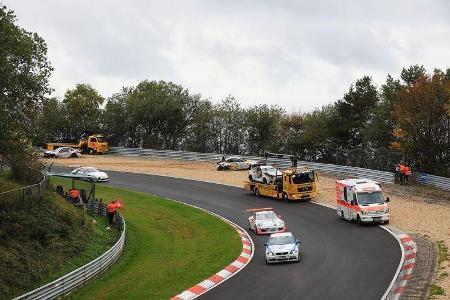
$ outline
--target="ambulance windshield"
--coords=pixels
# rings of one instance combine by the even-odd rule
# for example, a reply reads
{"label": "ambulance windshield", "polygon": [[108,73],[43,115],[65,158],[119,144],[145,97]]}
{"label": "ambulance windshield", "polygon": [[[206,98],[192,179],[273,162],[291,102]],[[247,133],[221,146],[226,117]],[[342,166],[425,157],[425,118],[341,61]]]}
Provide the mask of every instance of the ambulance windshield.
{"label": "ambulance windshield", "polygon": [[384,203],[385,201],[383,196],[381,192],[373,192],[371,193],[358,193],[357,200],[358,198],[358,204],[363,205],[373,204]]}

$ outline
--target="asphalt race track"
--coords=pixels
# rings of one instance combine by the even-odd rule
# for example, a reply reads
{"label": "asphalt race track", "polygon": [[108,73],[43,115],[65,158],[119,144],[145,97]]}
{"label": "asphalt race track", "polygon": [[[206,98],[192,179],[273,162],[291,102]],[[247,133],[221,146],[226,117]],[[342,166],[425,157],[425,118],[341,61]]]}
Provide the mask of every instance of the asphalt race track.
{"label": "asphalt race track", "polygon": [[232,278],[200,297],[202,299],[380,299],[388,287],[395,273],[401,258],[401,251],[396,239],[379,226],[361,226],[339,220],[334,210],[309,202],[283,202],[268,198],[258,197],[240,188],[209,183],[158,176],[120,172],[108,171],[110,178],[110,185],[153,194],[189,203],[218,213],[248,230],[248,214],[245,209],[259,207],[274,207],[286,222],[288,230],[294,233],[301,240],[300,249],[304,259],[299,263],[290,263],[265,265],[264,246],[268,236],[257,236],[251,231],[252,238],[255,244],[255,254],[252,260],[245,268]]}

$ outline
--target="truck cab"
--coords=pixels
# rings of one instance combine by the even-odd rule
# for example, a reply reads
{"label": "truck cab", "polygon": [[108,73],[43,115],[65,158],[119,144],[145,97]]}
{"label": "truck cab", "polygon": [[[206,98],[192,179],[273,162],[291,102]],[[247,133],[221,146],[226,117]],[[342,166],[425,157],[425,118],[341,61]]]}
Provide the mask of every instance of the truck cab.
{"label": "truck cab", "polygon": [[355,221],[359,224],[366,223],[374,223],[389,224],[389,210],[388,206],[389,198],[385,199],[381,189],[381,185],[374,181],[367,179],[346,179],[336,181],[337,214],[341,219]]}

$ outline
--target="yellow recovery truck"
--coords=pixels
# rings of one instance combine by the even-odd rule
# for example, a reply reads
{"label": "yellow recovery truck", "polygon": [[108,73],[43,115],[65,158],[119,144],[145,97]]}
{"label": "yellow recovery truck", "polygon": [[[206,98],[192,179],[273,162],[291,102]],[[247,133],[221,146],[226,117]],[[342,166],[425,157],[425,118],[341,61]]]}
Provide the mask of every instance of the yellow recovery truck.
{"label": "yellow recovery truck", "polygon": [[99,134],[93,134],[85,133],[81,136],[78,144],[64,143],[47,143],[47,150],[54,150],[60,147],[71,147],[75,149],[79,149],[83,153],[96,154],[96,153],[100,154],[108,152],[108,144],[104,139],[103,135]]}
{"label": "yellow recovery truck", "polygon": [[[313,170],[311,170],[307,167],[297,168],[297,158],[294,156],[287,156],[291,159],[292,167],[282,171],[282,176],[277,176],[267,183],[263,183],[250,181],[244,181],[244,189],[252,192],[257,196],[264,196],[287,201],[288,200],[310,200],[316,197],[317,191],[316,181],[318,181],[318,174]],[[285,157],[281,155],[266,154],[266,162],[268,156],[280,158]]]}

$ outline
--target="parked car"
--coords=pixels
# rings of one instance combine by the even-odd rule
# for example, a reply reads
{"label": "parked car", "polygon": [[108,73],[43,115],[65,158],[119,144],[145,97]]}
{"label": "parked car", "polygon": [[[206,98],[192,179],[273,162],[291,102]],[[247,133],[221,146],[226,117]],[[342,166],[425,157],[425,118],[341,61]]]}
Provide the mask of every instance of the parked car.
{"label": "parked car", "polygon": [[250,212],[250,216],[248,219],[249,229],[254,230],[256,234],[269,234],[279,232],[284,232],[286,228],[285,223],[273,210],[273,208],[264,208],[248,209],[245,211]]}
{"label": "parked car", "polygon": [[271,181],[276,177],[280,177],[281,179],[282,173],[283,172],[278,171],[275,167],[267,165],[256,165],[251,168],[248,173],[249,180],[266,184]]}
{"label": "parked car", "polygon": [[294,237],[294,235],[290,232],[285,232],[283,233],[279,233],[271,234],[268,241],[265,245],[266,262],[267,264],[281,262],[286,262],[291,261],[298,262],[301,260],[301,256],[299,252],[299,247],[300,241]]}
{"label": "parked car", "polygon": [[257,164],[257,162],[252,160],[247,160],[237,157],[229,157],[227,158],[223,157],[222,160],[217,163],[217,170],[221,171],[222,170],[247,170],[251,169],[252,166]]}
{"label": "parked car", "polygon": [[57,158],[58,157],[62,158],[75,157],[81,157],[81,154],[79,150],[74,149],[70,147],[61,147],[54,150],[48,150],[44,152],[44,157],[53,157]]}
{"label": "parked car", "polygon": [[108,174],[102,171],[101,171],[94,167],[80,167],[73,169],[71,173],[74,174],[88,175],[94,177],[95,179],[95,181],[101,181],[105,182],[109,180],[109,178]]}

